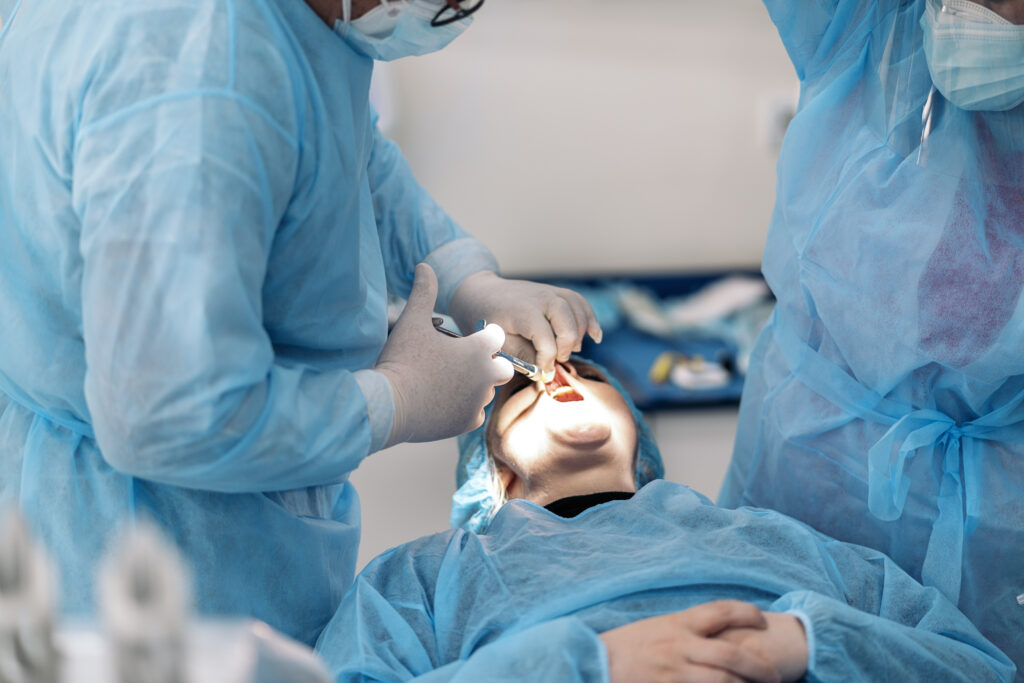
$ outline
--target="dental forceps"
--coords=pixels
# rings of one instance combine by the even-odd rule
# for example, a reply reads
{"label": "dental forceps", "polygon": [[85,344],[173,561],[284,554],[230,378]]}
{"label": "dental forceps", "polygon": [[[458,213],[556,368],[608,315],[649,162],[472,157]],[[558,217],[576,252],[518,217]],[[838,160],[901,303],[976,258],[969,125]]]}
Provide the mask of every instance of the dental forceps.
{"label": "dental forceps", "polygon": [[[529,379],[544,385],[553,379],[553,373],[545,373],[536,365],[529,363],[509,354],[499,350],[493,355],[503,358],[511,363],[515,371],[524,375]],[[440,332],[450,337],[457,338],[461,338],[465,336],[443,327],[444,318],[438,317],[432,317],[433,326]],[[486,325],[486,321],[480,321],[480,328]]]}

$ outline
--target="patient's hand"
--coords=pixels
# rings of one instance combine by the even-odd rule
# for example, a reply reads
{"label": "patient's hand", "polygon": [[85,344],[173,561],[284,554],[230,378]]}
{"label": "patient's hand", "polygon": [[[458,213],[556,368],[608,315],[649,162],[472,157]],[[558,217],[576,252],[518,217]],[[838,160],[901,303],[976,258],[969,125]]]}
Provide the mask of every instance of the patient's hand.
{"label": "patient's hand", "polygon": [[776,683],[781,680],[780,672],[765,655],[755,650],[716,636],[724,632],[734,632],[736,640],[743,634],[759,633],[767,627],[765,616],[755,605],[738,601],[716,601],[696,606],[684,611],[641,620],[600,634],[607,650],[611,683],[724,682],[730,683],[744,681]]}
{"label": "patient's hand", "polygon": [[783,681],[794,681],[803,677],[807,670],[809,653],[805,630],[800,620],[790,614],[763,612],[768,628],[731,627],[723,631],[717,636],[718,640],[735,644],[764,657],[781,673]]}

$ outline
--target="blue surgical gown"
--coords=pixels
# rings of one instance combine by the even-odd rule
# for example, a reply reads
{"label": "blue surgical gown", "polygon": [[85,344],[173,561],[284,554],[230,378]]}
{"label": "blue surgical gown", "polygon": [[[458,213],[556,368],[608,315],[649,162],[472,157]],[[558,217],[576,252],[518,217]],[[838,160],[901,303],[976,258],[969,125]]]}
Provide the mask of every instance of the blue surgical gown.
{"label": "blue surgical gown", "polygon": [[757,509],[725,510],[684,486],[659,480],[646,485],[630,500],[605,503],[566,520],[528,501],[512,500],[499,511],[485,534],[460,529],[419,539],[380,555],[360,574],[316,646],[338,681],[456,681],[607,682],[606,654],[597,634],[644,618],[670,613],[722,598],[748,601],[765,610],[795,614],[805,626],[809,648],[808,681],[1009,681],[1015,667],[936,589],[922,587],[880,552],[830,539],[781,514]]}
{"label": "blue surgical gown", "polygon": [[0,2],[0,499],[18,502],[59,565],[63,605],[73,613],[91,610],[96,564],[119,527],[145,514],[171,533],[192,569],[200,611],[256,616],[301,641],[312,642],[352,581],[360,526],[358,499],[347,475],[388,436],[391,395],[356,371],[373,365],[387,337],[386,292],[408,293],[415,264],[427,258],[440,274],[440,308],[463,277],[489,264],[487,250],[463,233],[417,184],[399,151],[376,130],[367,97],[373,62],[353,51],[300,0],[175,0]]}
{"label": "blue surgical gown", "polygon": [[922,46],[925,0],[767,0],[767,5],[801,81],[801,99],[785,138],[778,165],[777,199],[763,262],[764,273],[779,301],[774,318],[757,345],[744,391],[735,455],[718,503],[730,506],[753,505],[781,510],[837,538],[883,550],[913,576],[945,593],[1020,666],[1024,660],[1024,555],[1024,239],[1024,106],[1004,112],[968,112],[951,105],[933,88]]}

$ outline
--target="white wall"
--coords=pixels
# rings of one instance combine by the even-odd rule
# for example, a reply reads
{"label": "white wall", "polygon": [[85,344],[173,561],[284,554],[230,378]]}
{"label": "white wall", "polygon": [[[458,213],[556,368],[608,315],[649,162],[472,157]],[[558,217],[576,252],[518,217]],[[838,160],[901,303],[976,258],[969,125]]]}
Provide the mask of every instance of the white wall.
{"label": "white wall", "polygon": [[[386,65],[392,91],[391,134],[402,146],[420,181],[463,225],[489,245],[507,272],[524,274],[694,270],[759,264],[774,195],[773,116],[796,102],[796,78],[763,7],[753,0],[488,0],[471,29],[442,53]],[[363,500],[364,532],[359,565],[390,546],[446,528],[456,460],[454,440],[430,444],[406,444],[371,456],[352,477]],[[730,455],[736,420],[735,409],[658,414],[653,425],[667,462],[667,476],[715,497]]]}
{"label": "white wall", "polygon": [[771,144],[770,120],[777,106],[796,102],[796,77],[766,12],[757,0],[488,0],[471,28],[447,49],[433,55],[389,64],[397,108],[393,132],[421,181],[463,226],[490,245],[506,272],[527,273],[701,269],[759,264],[774,194],[775,150]]}

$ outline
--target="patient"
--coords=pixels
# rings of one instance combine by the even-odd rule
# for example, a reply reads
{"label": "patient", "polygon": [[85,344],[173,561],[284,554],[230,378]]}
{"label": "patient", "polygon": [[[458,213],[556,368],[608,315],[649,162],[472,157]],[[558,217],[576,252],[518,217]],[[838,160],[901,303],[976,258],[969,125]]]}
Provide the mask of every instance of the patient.
{"label": "patient", "polygon": [[934,590],[922,587],[879,552],[832,540],[781,514],[759,509],[723,510],[687,487],[663,481],[660,455],[648,428],[613,378],[594,366],[575,359],[563,367],[548,390],[518,377],[500,390],[484,427],[460,439],[459,485],[452,514],[454,530],[419,539],[381,554],[360,574],[316,646],[339,681],[643,681],[916,680],[1011,681],[1014,665],[982,636],[958,610]]}

